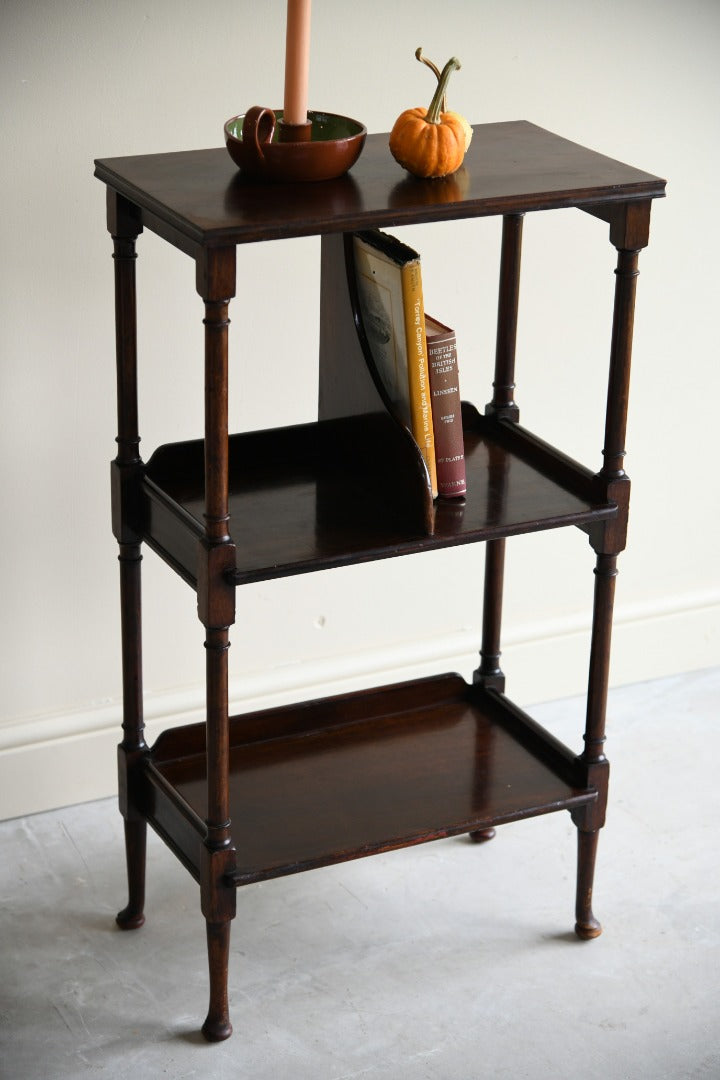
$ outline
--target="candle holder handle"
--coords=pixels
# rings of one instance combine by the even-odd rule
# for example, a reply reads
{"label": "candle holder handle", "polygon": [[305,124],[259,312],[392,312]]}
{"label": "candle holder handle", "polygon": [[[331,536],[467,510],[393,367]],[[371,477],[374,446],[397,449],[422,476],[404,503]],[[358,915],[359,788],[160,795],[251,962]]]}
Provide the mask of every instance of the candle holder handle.
{"label": "candle holder handle", "polygon": [[254,106],[249,109],[244,118],[242,128],[242,138],[244,143],[253,149],[258,161],[263,161],[265,157],[265,147],[272,142],[276,121],[275,113],[268,107]]}

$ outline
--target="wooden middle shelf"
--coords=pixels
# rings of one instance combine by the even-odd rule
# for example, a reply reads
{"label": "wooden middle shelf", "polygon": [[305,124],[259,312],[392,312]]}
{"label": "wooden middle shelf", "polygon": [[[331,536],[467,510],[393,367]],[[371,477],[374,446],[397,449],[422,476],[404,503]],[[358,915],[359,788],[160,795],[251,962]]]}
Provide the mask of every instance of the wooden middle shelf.
{"label": "wooden middle shelf", "polygon": [[[389,417],[357,417],[230,436],[229,530],[237,549],[235,580],[238,584],[566,525],[587,527],[618,512],[616,506],[599,498],[593,474],[517,426],[480,416],[473,406],[464,406],[468,494],[464,500],[440,500],[435,503],[431,534],[425,530],[422,509],[409,478],[385,452],[384,431],[393,425]],[[143,482],[144,502],[140,530],[150,545],[192,585],[196,585],[198,543],[203,534],[203,444],[200,440],[163,446],[149,460]],[[390,440],[393,455],[403,445]]]}
{"label": "wooden middle shelf", "polygon": [[[237,861],[234,883],[241,885],[548,812],[580,806],[597,799],[597,791],[586,784],[583,767],[572,754],[499,693],[469,686],[458,675],[443,676],[232,718],[230,734],[230,804]],[[197,877],[207,814],[207,785],[204,723],[165,731],[149,754],[144,776],[149,820]]]}

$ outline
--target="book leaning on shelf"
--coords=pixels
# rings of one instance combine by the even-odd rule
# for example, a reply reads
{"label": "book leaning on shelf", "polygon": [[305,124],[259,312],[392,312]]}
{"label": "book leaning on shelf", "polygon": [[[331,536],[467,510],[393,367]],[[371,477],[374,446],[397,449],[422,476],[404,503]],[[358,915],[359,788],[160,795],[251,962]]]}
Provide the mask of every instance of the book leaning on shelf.
{"label": "book leaning on shelf", "polygon": [[420,257],[415,251],[395,238],[375,229],[354,234],[353,243],[356,280],[364,328],[378,375],[393,408],[415,438],[428,470],[433,499],[438,495],[437,482]]}
{"label": "book leaning on shelf", "polygon": [[455,332],[425,314],[420,259],[419,254],[395,238],[376,229],[355,234],[353,240],[356,281],[365,332],[377,372],[392,406],[412,433],[427,465],[433,497],[460,497],[466,492],[464,451]]}

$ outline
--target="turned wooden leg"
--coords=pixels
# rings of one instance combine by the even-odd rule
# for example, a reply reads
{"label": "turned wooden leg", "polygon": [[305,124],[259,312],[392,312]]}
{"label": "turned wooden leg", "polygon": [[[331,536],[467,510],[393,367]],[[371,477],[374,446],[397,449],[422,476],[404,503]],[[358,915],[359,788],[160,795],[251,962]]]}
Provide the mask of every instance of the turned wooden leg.
{"label": "turned wooden leg", "polygon": [[209,630],[206,643],[208,784],[209,815],[207,820],[208,840],[203,850],[200,881],[202,910],[206,920],[210,991],[209,1011],[201,1032],[208,1041],[222,1041],[232,1034],[228,1001],[228,976],[231,921],[235,914],[236,887],[228,878],[235,865],[235,852],[230,843],[228,768],[227,654],[229,642],[227,630]]}
{"label": "turned wooden leg", "polygon": [[595,863],[599,830],[588,832],[578,830],[578,854],[575,933],[583,940],[590,940],[599,936],[602,932],[602,926],[595,916],[592,909],[592,897]]}
{"label": "turned wooden leg", "polygon": [[202,1028],[203,1035],[210,1042],[225,1041],[233,1032],[229,1017],[228,988],[228,976],[231,922],[213,923],[207,921],[207,935],[210,989],[209,1007],[207,1017]]}
{"label": "turned wooden leg", "polygon": [[235,548],[228,531],[229,518],[228,495],[228,304],[235,291],[235,247],[203,252],[196,262],[197,288],[205,303],[205,533],[199,549],[198,582],[198,615],[206,630],[207,839],[203,848],[200,879],[201,905],[206,921],[210,989],[208,1014],[201,1031],[208,1041],[219,1042],[232,1035],[228,998],[228,976],[231,921],[235,914],[236,888],[229,875],[235,866],[235,852],[231,845],[230,826],[228,678],[229,628],[235,620],[235,589],[226,574],[235,568]]}
{"label": "turned wooden leg", "polygon": [[519,420],[519,410],[513,396],[515,388],[515,368],[522,244],[523,214],[509,214],[503,218],[496,343],[495,370],[493,385],[493,398],[485,411],[490,415],[515,421]]}
{"label": "turned wooden leg", "polygon": [[592,892],[599,830],[604,825],[608,786],[609,766],[604,754],[606,706],[607,702],[613,605],[617,567],[617,555],[598,554],[595,572],[595,587],[586,726],[584,737],[585,746],[579,761],[585,765],[588,786],[596,788],[598,795],[596,802],[572,815],[578,830],[578,853],[575,933],[584,941],[600,936],[602,929],[592,910]]}
{"label": "turned wooden leg", "polygon": [[144,738],[142,673],[141,608],[141,534],[137,511],[142,470],[139,447],[137,383],[137,337],[135,263],[135,242],[141,228],[136,216],[124,199],[108,190],[108,227],[113,238],[114,256],[118,432],[116,457],[112,465],[111,490],[113,532],[119,544],[120,592],[123,696],[123,738],[118,750],[119,807],[124,819],[128,890],[128,904],[116,917],[117,925],[126,930],[142,927],[145,886],[146,827],[141,808],[141,770],[147,749]]}
{"label": "turned wooden leg", "polygon": [[143,718],[141,646],[141,591],[140,577],[141,557],[139,544],[122,544],[120,558],[122,650],[123,668],[123,739],[118,749],[118,771],[119,805],[124,821],[127,874],[128,880],[128,904],[116,917],[117,924],[124,930],[136,929],[143,925],[145,918],[143,913],[145,889],[146,841],[147,828],[140,809],[140,772],[146,749]]}
{"label": "turned wooden leg", "polygon": [[[523,220],[522,213],[504,216],[501,255],[493,396],[485,411],[488,416],[501,420],[518,422],[519,410],[514,400],[516,345],[518,317]],[[481,655],[481,663],[474,675],[474,683],[489,689],[504,692],[505,678],[500,666],[500,649],[505,553],[505,538],[499,538],[486,543]],[[499,474],[489,493],[488,515],[490,519],[501,518],[506,489]],[[470,836],[478,840],[489,840],[488,830],[481,830]],[[497,475],[499,466],[493,462],[491,450],[491,467]]]}
{"label": "turned wooden leg", "polygon": [[141,927],[145,921],[144,911],[147,822],[139,820],[127,820],[124,822],[125,834],[127,870],[128,882],[128,905],[116,915],[116,921],[119,927],[125,931]]}
{"label": "turned wooden leg", "polygon": [[578,760],[586,767],[587,786],[597,789],[597,802],[572,815],[578,830],[578,854],[575,933],[583,940],[597,938],[603,930],[592,909],[593,883],[599,830],[604,824],[607,799],[609,766],[604,751],[612,624],[618,554],[625,548],[630,482],[623,467],[631,362],[633,322],[639,250],[647,244],[650,206],[648,202],[633,207],[618,205],[609,212],[610,237],[618,252],[603,458],[603,466],[596,479],[599,500],[617,504],[617,516],[591,534],[591,543],[597,554],[586,723],[583,752]]}
{"label": "turned wooden leg", "polygon": [[489,689],[493,689],[503,692],[505,687],[505,676],[500,667],[501,651],[500,647],[505,549],[505,539],[498,539],[487,542],[486,546],[482,628],[481,661],[479,668],[474,675],[474,681]]}

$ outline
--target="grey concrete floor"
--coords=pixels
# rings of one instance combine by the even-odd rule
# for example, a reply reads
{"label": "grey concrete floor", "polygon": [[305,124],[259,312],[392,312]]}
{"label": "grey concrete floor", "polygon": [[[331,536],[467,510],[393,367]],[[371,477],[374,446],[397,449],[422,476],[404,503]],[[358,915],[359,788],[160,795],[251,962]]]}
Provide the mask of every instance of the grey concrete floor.
{"label": "grey concrete floor", "polygon": [[[574,829],[566,813],[503,826],[492,843],[476,847],[461,837],[242,889],[233,934],[229,990],[235,1033],[230,1041],[209,1047],[197,1033],[208,1001],[204,927],[195,884],[155,836],[149,844],[147,923],[142,930],[124,933],[114,929],[113,914],[125,901],[122,828],[113,799],[0,824],[0,1074],[4,1080],[61,1080],[102,1075],[118,1080],[152,1077],[317,1080],[472,1080],[482,1078],[643,1080],[720,1079],[720,873],[718,865],[720,668],[613,691],[610,697],[608,755],[613,762],[609,819],[600,841],[594,908],[606,931],[594,942],[578,942],[572,934],[575,854]],[[533,709],[535,715],[574,747],[582,727],[583,702],[575,699]]]}

